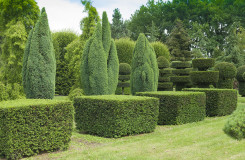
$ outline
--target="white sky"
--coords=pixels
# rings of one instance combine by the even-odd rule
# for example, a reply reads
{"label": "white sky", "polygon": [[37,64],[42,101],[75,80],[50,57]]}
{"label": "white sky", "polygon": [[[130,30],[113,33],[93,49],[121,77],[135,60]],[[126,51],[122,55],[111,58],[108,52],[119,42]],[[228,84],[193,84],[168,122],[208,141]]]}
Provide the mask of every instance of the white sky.
{"label": "white sky", "polygon": [[[80,25],[80,20],[88,15],[86,14],[88,13],[83,13],[84,8],[80,1],[81,0],[36,0],[41,11],[41,7],[45,7],[48,17],[51,31],[58,31],[66,29],[69,29],[77,33],[81,34]],[[148,0],[92,0],[92,5],[96,8],[99,13],[100,17],[102,16],[102,12],[106,10],[110,23],[112,19],[113,10],[116,8],[119,8],[120,11],[124,20],[129,19],[134,12],[138,9],[139,9],[141,5],[145,5],[146,4]]]}

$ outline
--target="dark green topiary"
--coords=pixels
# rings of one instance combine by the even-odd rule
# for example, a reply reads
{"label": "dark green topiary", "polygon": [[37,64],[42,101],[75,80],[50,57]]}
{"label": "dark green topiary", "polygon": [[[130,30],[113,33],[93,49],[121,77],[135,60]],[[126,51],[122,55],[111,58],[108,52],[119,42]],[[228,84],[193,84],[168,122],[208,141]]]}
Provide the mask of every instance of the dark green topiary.
{"label": "dark green topiary", "polygon": [[216,85],[217,88],[222,88],[233,89],[233,80],[236,76],[237,72],[237,70],[234,64],[226,62],[222,62],[216,65],[215,66],[215,70],[218,71],[219,71],[219,80],[217,84]]}
{"label": "dark green topiary", "polygon": [[215,63],[215,59],[211,58],[196,58],[198,59],[194,59],[192,60],[192,64],[193,68],[198,68],[199,71],[204,71],[208,69],[209,68],[213,67]]}
{"label": "dark green topiary", "polygon": [[170,64],[169,62],[165,57],[161,56],[157,58],[158,66],[159,69],[168,68],[169,68]]}
{"label": "dark green topiary", "polygon": [[132,70],[130,82],[131,90],[132,94],[135,94],[136,92],[153,91],[157,91],[158,84],[158,80],[159,72],[155,53],[153,48],[148,41],[144,34],[140,34],[137,40],[133,55],[132,64]]}
{"label": "dark green topiary", "polygon": [[131,66],[129,64],[125,63],[120,63],[119,66],[119,74],[122,75],[130,75],[131,71]]}
{"label": "dark green topiary", "polygon": [[173,61],[171,64],[172,69],[173,68],[180,69],[190,68],[192,65],[190,61]]}
{"label": "dark green topiary", "polygon": [[82,88],[84,91],[85,95],[97,95],[114,94],[118,83],[118,77],[119,67],[117,54],[116,47],[114,41],[110,37],[110,29],[108,20],[105,11],[103,14],[103,18],[107,18],[102,20],[103,24],[101,29],[101,23],[98,23],[95,31],[93,35],[86,43],[83,53],[81,67],[81,74]]}
{"label": "dark green topiary", "polygon": [[245,111],[245,106],[243,105],[236,109],[238,110],[235,110],[231,116],[230,116],[223,129],[224,132],[231,137],[238,140],[241,140],[245,138],[245,117],[244,119]]}
{"label": "dark green topiary", "polygon": [[22,73],[24,90],[27,98],[36,99],[53,99],[55,92],[55,85],[56,63],[54,50],[51,38],[51,33],[49,27],[47,16],[45,9],[43,7],[41,14],[37,23],[36,24],[34,29],[30,33],[26,47],[24,57],[23,68]]}
{"label": "dark green topiary", "polygon": [[119,78],[118,87],[122,88],[121,92],[122,90],[121,94],[124,95],[125,86],[126,87],[130,87],[130,81],[129,83],[131,71],[131,66],[129,64],[125,63],[120,63],[119,66]]}
{"label": "dark green topiary", "polygon": [[239,93],[240,95],[245,96],[245,79],[243,79],[243,75],[245,72],[245,65],[238,67],[237,72],[236,80],[237,79],[239,83]]}

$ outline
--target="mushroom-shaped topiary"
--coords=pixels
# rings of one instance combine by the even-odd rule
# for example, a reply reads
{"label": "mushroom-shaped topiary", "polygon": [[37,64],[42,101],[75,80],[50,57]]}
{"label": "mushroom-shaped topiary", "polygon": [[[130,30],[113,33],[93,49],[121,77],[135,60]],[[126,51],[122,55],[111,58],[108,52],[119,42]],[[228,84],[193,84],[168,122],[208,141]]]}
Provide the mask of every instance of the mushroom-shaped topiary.
{"label": "mushroom-shaped topiary", "polygon": [[124,95],[124,91],[125,87],[130,87],[130,81],[129,83],[131,71],[131,66],[129,64],[125,63],[120,63],[119,66],[119,78],[118,87],[122,88],[122,95]]}
{"label": "mushroom-shaped topiary", "polygon": [[130,75],[131,71],[131,66],[129,64],[125,63],[120,63],[119,66],[119,75]]}
{"label": "mushroom-shaped topiary", "polygon": [[226,62],[222,62],[216,65],[215,66],[215,70],[218,71],[219,71],[219,80],[216,86],[218,87],[216,88],[222,88],[233,89],[233,81],[236,76],[237,72],[237,70],[234,64]]}
{"label": "mushroom-shaped topiary", "polygon": [[242,95],[243,98],[245,95],[245,78],[244,80],[243,75],[245,72],[245,65],[238,67],[237,72],[236,80],[237,79],[239,83],[239,94]]}
{"label": "mushroom-shaped topiary", "polygon": [[211,58],[197,58],[199,59],[194,59],[192,60],[192,64],[193,68],[198,68],[199,71],[205,71],[210,68],[214,66],[215,62],[215,59]]}
{"label": "mushroom-shaped topiary", "polygon": [[169,68],[170,64],[169,62],[165,57],[161,56],[157,58],[158,66],[159,69],[168,68]]}

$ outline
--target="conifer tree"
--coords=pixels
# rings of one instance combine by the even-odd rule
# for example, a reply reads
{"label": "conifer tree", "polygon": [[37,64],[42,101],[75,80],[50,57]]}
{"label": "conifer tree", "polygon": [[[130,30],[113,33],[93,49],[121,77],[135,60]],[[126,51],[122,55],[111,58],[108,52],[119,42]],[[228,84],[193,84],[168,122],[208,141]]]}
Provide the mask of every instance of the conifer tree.
{"label": "conifer tree", "polygon": [[158,79],[159,73],[158,66],[155,53],[153,47],[152,47],[147,39],[144,34],[140,34],[137,40],[133,55],[132,64],[132,70],[130,80],[131,91],[133,95],[137,92],[152,91],[157,91],[158,83]]}
{"label": "conifer tree", "polygon": [[103,12],[102,27],[100,23],[97,24],[95,31],[93,35],[86,43],[83,53],[81,65],[81,75],[82,87],[84,91],[85,95],[97,95],[114,94],[117,86],[118,80],[119,65],[116,48],[114,41],[111,38],[110,28],[106,12]]}
{"label": "conifer tree", "polygon": [[22,70],[24,90],[27,98],[34,99],[53,99],[55,91],[55,85],[56,63],[54,50],[51,37],[51,33],[49,27],[47,16],[45,8],[43,8],[40,15],[39,19],[34,28],[31,32],[29,36],[24,55],[23,70]]}

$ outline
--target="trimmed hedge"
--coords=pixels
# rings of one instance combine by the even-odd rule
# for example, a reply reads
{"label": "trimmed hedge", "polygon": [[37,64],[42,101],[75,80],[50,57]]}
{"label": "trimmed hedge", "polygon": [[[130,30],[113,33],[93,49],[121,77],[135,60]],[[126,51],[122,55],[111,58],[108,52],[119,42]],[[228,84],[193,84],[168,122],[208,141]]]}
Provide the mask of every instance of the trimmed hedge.
{"label": "trimmed hedge", "polygon": [[119,82],[118,85],[118,87],[124,87],[122,88],[126,87],[130,87],[130,82]]}
{"label": "trimmed hedge", "polygon": [[73,90],[69,93],[68,98],[72,101],[73,101],[75,97],[79,96],[83,96],[84,94],[83,90],[79,88],[77,88]]}
{"label": "trimmed hedge", "polygon": [[171,67],[174,68],[178,69],[187,68],[191,68],[192,65],[190,61],[174,61],[171,63]]}
{"label": "trimmed hedge", "polygon": [[172,72],[173,74],[180,75],[189,75],[190,71],[192,71],[192,68],[187,68],[185,69],[173,69]]}
{"label": "trimmed hedge", "polygon": [[243,105],[236,109],[229,118],[224,127],[223,130],[226,134],[235,139],[240,140],[245,138],[245,117],[244,119],[245,111],[245,106]]}
{"label": "trimmed hedge", "polygon": [[170,77],[165,76],[167,77],[161,77],[159,76],[158,82],[169,82],[170,81]]}
{"label": "trimmed hedge", "polygon": [[222,80],[224,79],[219,79],[218,83],[216,85],[217,88],[228,89],[233,89],[233,80],[232,79],[228,79]]}
{"label": "trimmed hedge", "polygon": [[158,67],[159,69],[168,68],[170,67],[170,63],[169,62],[165,57],[161,56],[157,58]]}
{"label": "trimmed hedge", "polygon": [[171,76],[170,78],[171,82],[178,83],[190,83],[191,82],[190,77],[191,76]]}
{"label": "trimmed hedge", "polygon": [[223,116],[231,114],[236,108],[237,106],[237,91],[232,89],[215,89],[207,88],[203,89],[199,88],[187,88],[183,90],[185,91],[198,92],[205,92],[206,94],[206,112],[207,116]]}
{"label": "trimmed hedge", "polygon": [[8,159],[19,159],[25,156],[29,156],[34,155],[40,152],[48,151],[48,152],[57,150],[62,149],[67,149],[71,138],[73,127],[73,121],[74,109],[70,101],[59,101],[51,100],[31,99],[33,100],[27,99],[29,100],[24,100],[6,101],[0,103],[0,155],[4,155]]}
{"label": "trimmed hedge", "polygon": [[191,79],[193,83],[198,83],[196,84],[203,83],[209,83],[207,84],[213,83],[217,83],[219,79],[219,72],[217,71],[192,71],[190,74]]}
{"label": "trimmed hedge", "polygon": [[239,83],[239,93],[243,98],[245,95],[245,82],[241,81]]}
{"label": "trimmed hedge", "polygon": [[199,71],[203,71],[208,69],[209,68],[213,67],[215,63],[215,59],[213,58],[196,58],[198,59],[194,59],[192,60],[192,64],[193,68],[198,68]]}
{"label": "trimmed hedge", "polygon": [[[130,79],[130,75],[119,75],[119,76],[118,80],[123,81],[129,81]],[[119,81],[119,83],[120,83],[120,82]]]}
{"label": "trimmed hedge", "polygon": [[169,61],[170,59],[170,55],[169,50],[167,46],[168,45],[163,44],[162,42],[156,41],[157,42],[152,42],[151,44],[154,49],[156,56],[157,57],[163,56],[164,57]]}
{"label": "trimmed hedge", "polygon": [[245,80],[243,78],[243,74],[245,71],[245,65],[238,67],[237,72],[237,74],[236,79],[240,82],[245,82]]}
{"label": "trimmed hedge", "polygon": [[173,83],[171,82],[165,82],[163,83],[158,83],[158,86],[161,90],[161,88],[166,89],[173,90]]}
{"label": "trimmed hedge", "polygon": [[226,62],[222,62],[218,64],[216,64],[214,69],[217,71],[219,71],[219,77],[223,79],[232,79],[236,77],[237,71],[237,70],[234,64]]}
{"label": "trimmed hedge", "polygon": [[159,74],[172,74],[172,70],[174,69],[168,68],[164,68],[166,69],[161,69],[159,70]]}
{"label": "trimmed hedge", "polygon": [[122,75],[130,75],[131,71],[131,66],[129,64],[125,63],[120,63],[119,66],[119,74]]}
{"label": "trimmed hedge", "polygon": [[158,124],[164,125],[179,124],[183,124],[187,123],[200,121],[204,119],[206,114],[205,115],[205,111],[206,97],[204,93],[190,92],[180,92],[168,91],[165,91],[161,92],[140,92],[135,95],[142,96],[146,96],[159,98],[160,103],[159,106],[159,111]]}
{"label": "trimmed hedge", "polygon": [[74,103],[75,111],[75,119],[77,127],[79,131],[87,133],[104,137],[118,137],[135,134],[153,132],[156,126],[159,113],[159,100],[155,98],[146,97],[128,96],[118,96],[106,95],[104,96],[89,96],[79,97],[75,98]]}
{"label": "trimmed hedge", "polygon": [[133,55],[133,53],[135,46],[135,42],[131,40],[129,39],[131,38],[121,38],[117,40],[116,38],[115,42],[117,51],[119,62],[120,63],[126,63],[131,64]]}

